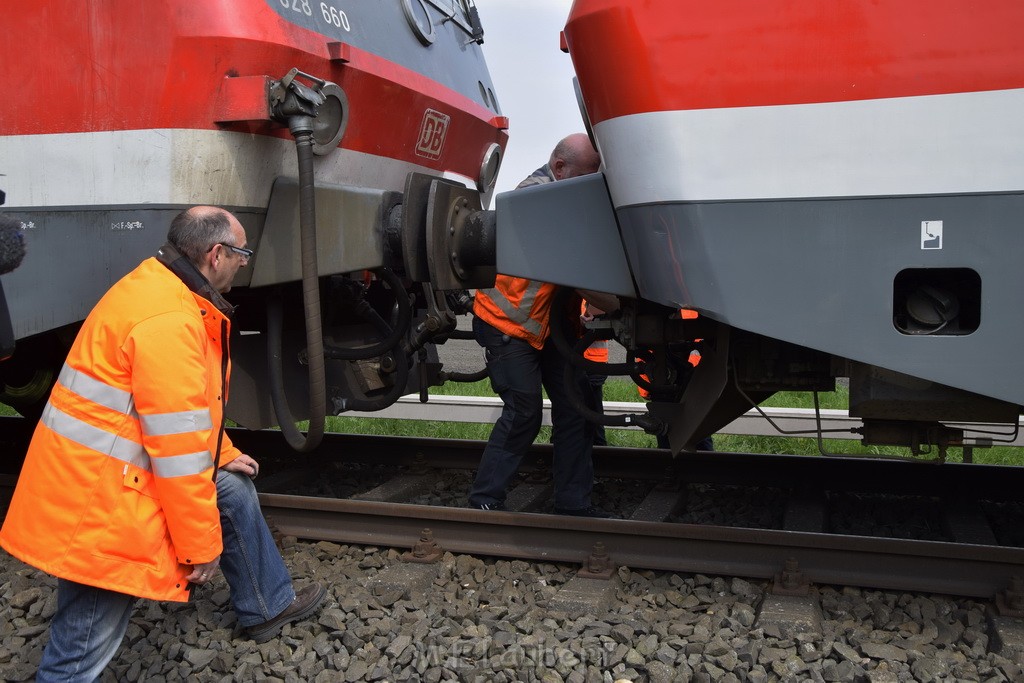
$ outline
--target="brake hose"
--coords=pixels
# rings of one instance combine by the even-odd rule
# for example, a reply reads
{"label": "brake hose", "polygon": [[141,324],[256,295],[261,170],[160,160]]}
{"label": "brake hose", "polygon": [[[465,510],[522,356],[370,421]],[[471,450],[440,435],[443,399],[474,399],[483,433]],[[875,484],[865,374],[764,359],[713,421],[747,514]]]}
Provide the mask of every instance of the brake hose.
{"label": "brake hose", "polygon": [[281,337],[283,322],[282,306],[279,299],[273,298],[268,304],[268,357],[272,403],[283,434],[291,447],[300,452],[307,452],[316,448],[323,439],[326,411],[326,373],[323,344],[317,259],[312,116],[291,116],[289,120],[289,128],[295,139],[298,163],[302,286],[309,382],[309,429],[304,437],[296,426],[285,395],[282,362]]}

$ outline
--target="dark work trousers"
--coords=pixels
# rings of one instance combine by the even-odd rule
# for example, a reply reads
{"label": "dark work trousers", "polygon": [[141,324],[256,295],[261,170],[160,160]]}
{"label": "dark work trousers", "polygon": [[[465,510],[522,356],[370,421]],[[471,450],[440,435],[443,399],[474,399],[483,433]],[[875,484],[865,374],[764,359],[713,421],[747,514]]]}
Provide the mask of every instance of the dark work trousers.
{"label": "dark work trousers", "polygon": [[[592,401],[587,404],[600,414],[604,415],[603,404],[603,390],[607,377],[603,375],[592,374],[588,373],[588,385],[589,389],[593,394]],[[593,446],[607,446],[607,438],[605,428],[603,424],[593,423],[594,435]],[[552,434],[551,444],[555,442]]]}
{"label": "dark work trousers", "polygon": [[[566,362],[551,342],[539,351],[525,341],[506,335],[475,316],[472,327],[477,340],[484,349],[487,367],[493,389],[504,401],[502,413],[492,430],[468,499],[473,506],[503,504],[508,486],[529,447],[533,444],[542,423],[542,387],[547,390],[552,405],[554,506],[563,510],[589,509],[593,478],[592,452],[594,428],[572,406],[565,391],[564,376]],[[578,390],[588,405],[593,402],[593,394],[584,373],[576,370]]]}
{"label": "dark work trousers", "polygon": [[[588,374],[588,385],[593,395],[594,408],[603,415],[603,391],[607,376],[596,374]],[[594,424],[594,446],[607,446],[607,438],[604,425]]]}

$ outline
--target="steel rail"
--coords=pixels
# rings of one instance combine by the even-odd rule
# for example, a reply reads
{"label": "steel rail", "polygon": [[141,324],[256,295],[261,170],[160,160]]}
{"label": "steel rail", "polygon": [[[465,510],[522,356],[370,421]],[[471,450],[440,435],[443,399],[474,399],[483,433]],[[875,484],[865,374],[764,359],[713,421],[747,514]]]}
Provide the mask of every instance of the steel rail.
{"label": "steel rail", "polygon": [[598,543],[603,545],[613,564],[638,568],[770,579],[782,570],[787,560],[797,560],[800,570],[812,583],[930,592],[989,598],[1006,589],[1012,577],[1024,574],[1024,549],[811,533],[599,519],[584,519],[542,514],[482,511],[403,504],[317,498],[263,493],[259,495],[266,515],[281,533],[307,539],[412,549],[427,529],[443,551],[544,561],[585,564]]}
{"label": "steel rail", "polygon": [[[669,571],[770,579],[778,574],[793,559],[806,579],[813,583],[991,598],[1008,588],[1013,577],[1024,576],[1024,549],[977,545],[700,525],[578,518],[542,514],[482,511],[403,504],[259,493],[264,513],[278,532],[306,540],[412,549],[427,531],[441,549],[449,552],[585,565],[598,544],[602,545],[613,565]],[[13,477],[0,477],[0,501],[8,497],[14,485]]]}
{"label": "steel rail", "polygon": [[[891,539],[786,530],[768,530],[627,520],[596,520],[518,512],[491,512],[374,501],[300,497],[263,491],[259,494],[265,512],[281,532],[303,538],[411,549],[426,528],[443,549],[454,552],[584,564],[599,542],[616,564],[642,568],[770,579],[790,560],[794,560],[810,582],[990,597],[1007,587],[1012,577],[1024,576],[1024,549],[991,545]],[[1024,482],[1024,468],[947,464],[941,466],[883,460],[718,453],[690,454],[675,458],[661,449],[595,449],[595,465],[601,476],[784,487],[796,490],[884,490],[954,499],[959,491],[975,499],[1018,501]],[[329,434],[316,454],[290,456],[283,471],[316,470],[323,459],[438,467],[475,467],[483,442]],[[235,444],[256,456],[288,453],[280,432],[231,430]],[[538,445],[531,450],[532,467],[543,468],[552,453],[549,445]],[[8,445],[20,444],[26,433],[7,432]]]}

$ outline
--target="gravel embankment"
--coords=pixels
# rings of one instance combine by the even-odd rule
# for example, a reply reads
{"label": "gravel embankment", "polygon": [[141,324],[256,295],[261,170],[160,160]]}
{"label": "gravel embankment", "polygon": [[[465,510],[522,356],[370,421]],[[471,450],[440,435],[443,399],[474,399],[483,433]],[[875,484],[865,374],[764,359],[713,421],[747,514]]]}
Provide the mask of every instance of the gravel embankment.
{"label": "gravel embankment", "polygon": [[[546,608],[576,569],[568,566],[445,555],[432,586],[410,590],[383,584],[376,579],[400,561],[398,552],[325,543],[309,544],[283,538],[283,553],[299,583],[315,578],[331,585],[326,605],[317,618],[286,628],[281,638],[259,646],[238,633],[222,578],[198,592],[195,604],[171,605],[144,601],[137,607],[125,642],[105,674],[103,681],[534,681],[553,682],[676,681],[1022,681],[1021,666],[988,651],[984,605],[972,600],[850,589],[821,588],[822,632],[793,635],[759,625],[756,619],[764,583],[620,568],[614,598],[605,612],[577,618]],[[30,681],[47,637],[46,625],[55,608],[54,580],[0,553],[0,680]]]}

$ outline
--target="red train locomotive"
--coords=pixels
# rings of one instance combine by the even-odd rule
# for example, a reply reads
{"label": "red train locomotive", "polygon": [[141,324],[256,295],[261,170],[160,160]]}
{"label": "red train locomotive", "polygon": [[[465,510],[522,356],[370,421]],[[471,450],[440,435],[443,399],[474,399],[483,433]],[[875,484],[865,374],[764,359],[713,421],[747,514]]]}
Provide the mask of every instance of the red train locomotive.
{"label": "red train locomotive", "polygon": [[[21,221],[31,255],[4,282],[17,351],[1,368],[3,400],[29,415],[40,409],[77,325],[108,286],[162,244],[170,219],[185,206],[210,203],[231,209],[242,220],[257,255],[233,283],[240,309],[232,417],[250,428],[276,424],[289,406],[287,421],[345,409],[373,409],[406,392],[422,361],[414,352],[451,327],[454,316],[431,286],[429,269],[423,262],[427,202],[456,193],[477,210],[491,195],[507,135],[480,48],[484,30],[471,0],[411,0],[383,3],[300,0],[237,0],[213,3],[57,1],[41,5],[15,4],[0,11],[5,39],[0,47],[0,63],[19,91],[0,111],[0,156],[9,213]],[[322,350],[303,352],[311,316],[323,325]],[[416,196],[419,214],[402,213],[402,198]],[[422,327],[411,351],[396,342]],[[305,387],[326,378],[327,390],[313,396]],[[436,382],[438,365],[428,356],[421,363]],[[267,372],[267,355],[276,358],[277,371]],[[409,306],[407,290],[416,296],[421,308]],[[315,284],[304,296],[302,282]]]}

